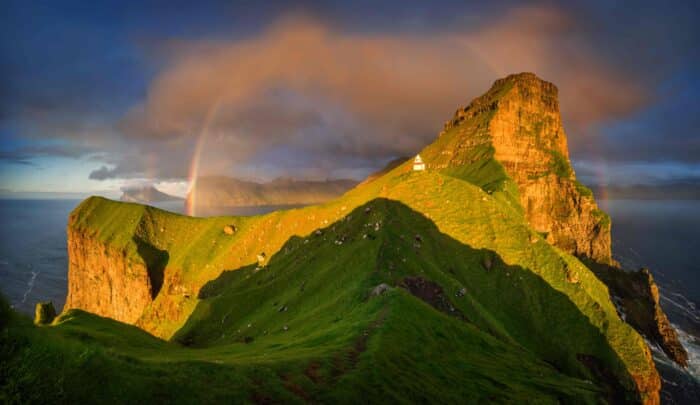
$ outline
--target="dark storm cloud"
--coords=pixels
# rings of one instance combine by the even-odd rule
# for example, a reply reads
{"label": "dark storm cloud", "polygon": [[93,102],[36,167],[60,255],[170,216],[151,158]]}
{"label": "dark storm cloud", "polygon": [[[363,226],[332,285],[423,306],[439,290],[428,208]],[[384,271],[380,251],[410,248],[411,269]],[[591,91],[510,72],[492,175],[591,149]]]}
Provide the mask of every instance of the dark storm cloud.
{"label": "dark storm cloud", "polygon": [[[575,24],[567,14],[555,8],[532,7],[512,9],[489,23],[472,30],[436,32],[425,35],[378,33],[358,35],[339,32],[312,18],[287,18],[273,25],[259,35],[232,42],[197,42],[169,44],[173,63],[162,71],[149,86],[148,97],[125,117],[119,128],[133,139],[168,140],[198,136],[205,124],[211,135],[206,138],[211,150],[227,150],[226,154],[207,154],[206,166],[221,166],[220,158],[248,164],[270,148],[286,148],[318,156],[340,170],[359,158],[374,159],[377,165],[391,157],[413,153],[432,140],[452,111],[488,89],[493,80],[513,72],[533,71],[559,85],[568,121],[572,126],[583,126],[631,113],[647,102],[646,89],[624,73],[613,68],[577,37],[567,34]],[[606,91],[614,87],[620,90],[612,93]]]}
{"label": "dark storm cloud", "polygon": [[[697,87],[695,41],[698,36],[697,6],[681,4],[662,7],[644,1],[631,8],[604,2],[571,2],[564,6],[539,5],[523,6],[498,1],[487,7],[452,1],[436,5],[407,0],[400,2],[302,2],[238,6],[227,2],[158,8],[140,5],[126,8],[115,2],[99,6],[67,5],[58,11],[45,4],[40,11],[21,3],[13,4],[17,18],[3,18],[2,53],[2,89],[11,96],[0,98],[0,133],[4,124],[18,128],[24,137],[37,141],[62,139],[66,144],[100,153],[77,155],[98,161],[90,179],[135,178],[185,179],[197,139],[205,132],[203,171],[214,174],[329,173],[364,173],[394,157],[411,154],[432,140],[454,109],[487,90],[495,79],[518,71],[532,71],[559,86],[562,112],[574,159],[588,160],[698,162],[696,87],[689,92],[693,97],[677,97],[689,83]],[[30,162],[32,156],[46,156],[49,151],[25,151],[16,162]],[[51,19],[52,12],[68,22],[62,29]],[[677,76],[681,82],[670,89],[659,88]],[[46,28],[42,31],[31,30],[30,19]]]}

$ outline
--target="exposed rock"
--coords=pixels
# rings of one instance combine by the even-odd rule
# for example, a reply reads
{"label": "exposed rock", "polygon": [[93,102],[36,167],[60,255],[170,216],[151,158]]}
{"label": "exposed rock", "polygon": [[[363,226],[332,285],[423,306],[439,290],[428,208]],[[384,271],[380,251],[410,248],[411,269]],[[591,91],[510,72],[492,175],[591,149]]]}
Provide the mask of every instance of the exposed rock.
{"label": "exposed rock", "polygon": [[[605,392],[605,398],[609,404],[615,404],[640,402],[641,398],[630,398],[625,395],[629,394],[616,377],[614,373],[604,363],[594,356],[579,353],[576,357],[578,361],[582,363],[596,378],[599,381],[603,384],[603,388]],[[659,404],[658,391],[659,386],[656,390],[651,390],[657,392],[655,396],[644,401],[645,404]]]}
{"label": "exposed rock", "polygon": [[650,340],[659,345],[672,360],[685,368],[688,364],[688,354],[680,342],[677,334],[668,320],[659,303],[659,295],[658,288],[650,272],[646,269],[634,272],[625,271],[615,267],[601,264],[589,263],[590,267],[601,281],[608,285],[612,299],[618,307],[619,312],[624,313],[625,321]]}
{"label": "exposed rock", "polygon": [[44,325],[52,323],[56,316],[56,312],[52,302],[50,301],[46,301],[42,302],[37,302],[35,309],[35,316],[34,323],[38,325]]}
{"label": "exposed rock", "polygon": [[153,301],[155,289],[146,263],[135,257],[127,257],[125,252],[107,245],[92,236],[75,229],[69,223],[67,244],[68,252],[68,293],[64,310],[76,308],[131,324],[135,324],[149,304]]}
{"label": "exposed rock", "polygon": [[229,235],[233,235],[236,231],[237,230],[236,226],[231,224],[232,225],[228,225],[224,226],[223,230],[225,234]]}
{"label": "exposed rock", "polygon": [[467,107],[458,109],[453,118],[445,124],[445,132],[455,128],[454,139],[448,143],[458,146],[448,151],[427,149],[421,152],[430,167],[443,168],[457,167],[471,162],[474,150],[493,148],[493,156],[505,169],[507,174],[517,183],[520,200],[528,220],[534,229],[547,235],[546,239],[551,243],[575,255],[589,257],[599,262],[611,264],[610,219],[597,206],[591,192],[577,181],[569,160],[566,135],[562,125],[559,109],[557,88],[551,83],[542,80],[532,73],[520,73],[498,80],[487,93],[471,102]]}
{"label": "exposed rock", "polygon": [[456,309],[445,295],[443,289],[439,284],[421,277],[406,277],[401,282],[399,286],[410,292],[411,294],[432,306],[438,310],[450,315],[457,317],[463,320],[468,320],[457,308]]}
{"label": "exposed rock", "polygon": [[385,283],[381,283],[372,289],[371,294],[370,292],[370,297],[374,297],[382,295],[387,291],[391,289],[391,287]]}

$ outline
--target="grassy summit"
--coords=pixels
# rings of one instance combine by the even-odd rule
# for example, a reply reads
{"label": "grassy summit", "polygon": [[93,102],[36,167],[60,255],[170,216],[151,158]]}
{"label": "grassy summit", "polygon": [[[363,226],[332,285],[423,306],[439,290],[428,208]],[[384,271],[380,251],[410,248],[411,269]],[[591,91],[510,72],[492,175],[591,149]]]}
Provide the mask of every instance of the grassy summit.
{"label": "grassy summit", "polygon": [[[413,173],[407,161],[329,203],[254,217],[189,218],[144,206],[91,197],[72,212],[68,234],[94,245],[107,259],[124,261],[126,270],[145,267],[153,293],[134,322],[141,329],[74,309],[65,312],[49,327],[37,328],[4,308],[5,325],[0,344],[2,393],[17,401],[146,400],[177,402],[442,402],[581,402],[658,400],[658,377],[645,341],[617,315],[606,288],[580,260],[547,242],[527,222],[515,182],[495,157],[492,147],[486,144],[460,154],[460,163]],[[434,164],[457,138],[447,133],[420,154]],[[72,290],[69,305],[109,316],[110,307],[91,302]],[[71,264],[71,277],[90,277],[90,271]],[[105,273],[106,280],[93,280],[97,286],[114,285],[112,277],[130,277]],[[478,138],[481,122],[465,121],[457,124],[471,126]],[[499,97],[511,90],[507,85],[493,96]],[[265,252],[264,266],[258,266],[257,256]]]}

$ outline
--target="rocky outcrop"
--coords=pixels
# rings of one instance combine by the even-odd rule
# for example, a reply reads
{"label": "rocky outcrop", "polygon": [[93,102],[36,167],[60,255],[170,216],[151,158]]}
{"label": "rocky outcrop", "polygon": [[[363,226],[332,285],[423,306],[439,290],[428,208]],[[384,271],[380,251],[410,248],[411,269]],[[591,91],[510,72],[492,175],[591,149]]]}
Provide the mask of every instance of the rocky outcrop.
{"label": "rocky outcrop", "polygon": [[447,122],[440,136],[451,139],[438,140],[441,149],[423,153],[430,168],[454,168],[472,163],[487,154],[499,163],[517,184],[520,202],[532,227],[543,234],[549,242],[575,255],[590,258],[603,263],[612,263],[611,254],[610,223],[609,217],[597,207],[591,191],[577,181],[569,160],[566,134],[562,125],[559,109],[557,88],[551,83],[542,80],[532,73],[521,73],[497,80],[486,94],[472,101],[467,107],[458,109],[452,120]]}
{"label": "rocky outcrop", "polygon": [[99,240],[96,236],[75,228],[68,224],[68,256],[69,260],[68,277],[68,294],[64,310],[76,308],[131,324],[135,324],[146,308],[152,302],[154,289],[146,263],[129,258],[126,252],[117,250]]}
{"label": "rocky outcrop", "polygon": [[50,301],[46,301],[37,303],[35,309],[35,316],[34,323],[38,325],[43,325],[50,324],[54,320],[56,316],[56,312],[52,302]]}
{"label": "rocky outcrop", "polygon": [[406,289],[410,293],[443,313],[453,316],[465,321],[467,320],[463,313],[454,306],[447,297],[442,287],[433,281],[420,277],[406,277],[400,282],[399,287]]}
{"label": "rocky outcrop", "polygon": [[650,272],[646,268],[638,271],[624,271],[615,267],[594,263],[589,263],[589,267],[593,270],[597,277],[608,286],[612,300],[616,305],[621,317],[649,340],[661,347],[668,357],[683,367],[688,367],[688,354],[680,342],[677,334],[668,320],[660,305],[658,288]]}

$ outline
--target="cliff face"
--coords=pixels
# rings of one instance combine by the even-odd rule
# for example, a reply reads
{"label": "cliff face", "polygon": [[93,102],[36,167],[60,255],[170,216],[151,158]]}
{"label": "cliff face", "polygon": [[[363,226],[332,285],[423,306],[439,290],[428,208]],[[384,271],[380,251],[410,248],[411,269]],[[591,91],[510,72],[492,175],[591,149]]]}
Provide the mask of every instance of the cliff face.
{"label": "cliff face", "polygon": [[69,222],[68,231],[68,256],[69,260],[68,279],[68,294],[64,310],[77,308],[134,325],[152,300],[152,285],[145,263],[140,263],[129,260],[123,252],[106,245],[94,237],[72,227]]}
{"label": "cliff face", "polygon": [[646,269],[630,272],[621,270],[615,267],[594,263],[588,263],[589,267],[593,270],[597,277],[603,281],[609,288],[612,300],[616,305],[621,316],[625,321],[631,325],[648,339],[661,347],[668,357],[683,367],[688,367],[688,354],[680,342],[677,334],[660,306],[658,288],[650,272]]}
{"label": "cliff face", "polygon": [[577,182],[569,160],[567,141],[560,117],[557,88],[552,84],[540,79],[532,73],[521,73],[497,80],[487,93],[471,102],[467,107],[458,109],[453,119],[447,122],[441,136],[453,138],[442,142],[450,147],[429,154],[428,166],[436,168],[453,168],[472,162],[487,153],[504,168],[508,176],[517,183],[520,201],[529,222],[534,229],[544,234],[549,242],[575,255],[591,258],[601,263],[611,263],[610,221],[608,216],[598,208],[589,189]]}

